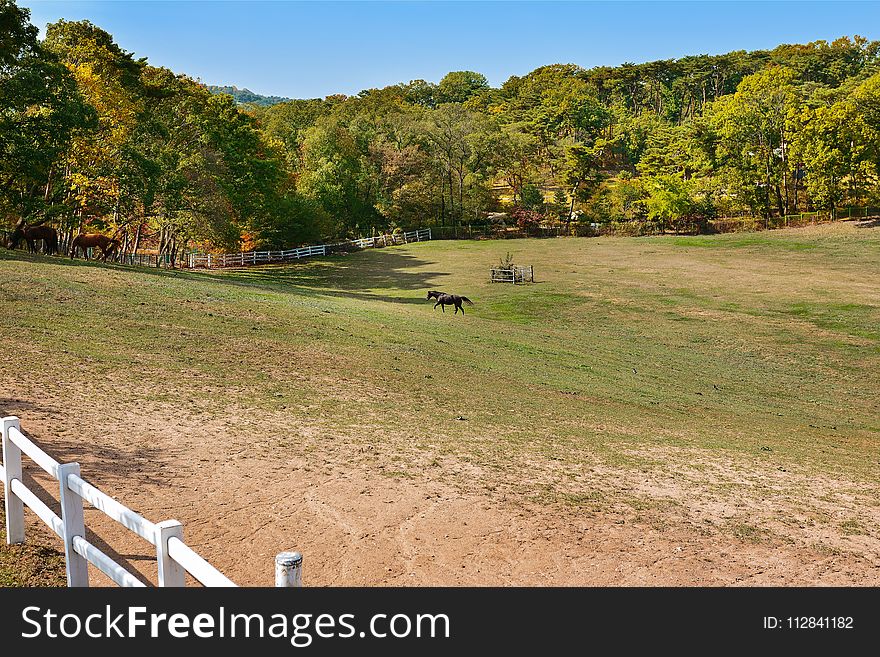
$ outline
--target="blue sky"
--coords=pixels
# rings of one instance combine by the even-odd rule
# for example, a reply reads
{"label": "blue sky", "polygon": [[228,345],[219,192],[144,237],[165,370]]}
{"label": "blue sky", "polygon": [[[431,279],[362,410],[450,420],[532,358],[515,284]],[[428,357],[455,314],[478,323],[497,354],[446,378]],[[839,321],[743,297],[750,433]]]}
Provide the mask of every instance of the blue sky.
{"label": "blue sky", "polygon": [[49,21],[87,19],[111,33],[122,48],[149,61],[212,84],[234,84],[262,94],[301,98],[322,97],[335,93],[354,94],[363,89],[419,79],[437,82],[450,70],[475,70],[485,75],[493,86],[549,63],[574,63],[586,68],[701,54],[770,48],[782,43],[800,43],[855,34],[880,40],[880,2],[812,2],[804,0],[783,2],[509,2],[405,2],[353,2],[109,0],[97,1],[18,0],[19,5],[31,9],[31,21],[43,30]]}

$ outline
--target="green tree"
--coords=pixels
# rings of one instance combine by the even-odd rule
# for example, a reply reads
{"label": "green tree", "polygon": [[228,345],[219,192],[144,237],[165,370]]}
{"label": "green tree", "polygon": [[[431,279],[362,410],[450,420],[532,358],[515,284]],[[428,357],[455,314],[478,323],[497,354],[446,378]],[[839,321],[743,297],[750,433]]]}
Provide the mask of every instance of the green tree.
{"label": "green tree", "polygon": [[0,0],[0,213],[32,220],[53,218],[63,213],[63,195],[59,200],[56,190],[62,188],[64,176],[58,161],[66,151],[75,135],[84,133],[94,126],[94,115],[83,101],[74,80],[60,63],[37,42],[37,31],[29,22],[29,11],[18,7],[10,0]]}
{"label": "green tree", "polygon": [[522,208],[539,213],[543,213],[545,209],[545,202],[543,193],[537,185],[533,184],[527,184],[523,187],[520,205]]}
{"label": "green tree", "polygon": [[867,202],[869,189],[876,180],[880,132],[871,123],[871,101],[877,102],[876,92],[880,87],[880,73],[854,90],[853,94],[832,105],[804,109],[800,116],[801,125],[793,148],[804,168],[806,189],[814,207],[829,208],[833,212],[845,202],[852,204]]}
{"label": "green tree", "polygon": [[654,221],[659,225],[661,232],[676,228],[682,221],[694,214],[697,209],[697,205],[692,197],[686,181],[677,176],[671,175],[664,175],[652,179],[645,184],[650,194],[645,201],[648,218]]}
{"label": "green tree", "polygon": [[436,93],[437,104],[444,103],[464,103],[473,96],[489,87],[487,79],[481,74],[471,71],[453,71],[444,76],[437,86]]}
{"label": "green tree", "polygon": [[711,120],[719,136],[718,150],[721,162],[729,171],[733,193],[742,196],[753,209],[768,216],[774,207],[781,214],[788,214],[794,191],[790,151],[795,129],[795,118],[800,99],[793,70],[775,66],[751,75],[742,81],[734,94],[723,98],[712,104]]}

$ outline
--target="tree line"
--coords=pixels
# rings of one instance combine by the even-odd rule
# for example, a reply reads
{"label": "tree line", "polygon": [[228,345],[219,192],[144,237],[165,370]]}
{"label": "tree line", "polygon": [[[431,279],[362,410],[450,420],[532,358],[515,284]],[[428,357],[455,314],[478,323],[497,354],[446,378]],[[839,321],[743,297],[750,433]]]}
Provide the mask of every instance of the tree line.
{"label": "tree line", "polygon": [[284,247],[402,227],[481,224],[500,216],[524,226],[546,223],[627,223],[644,232],[694,225],[714,217],[745,213],[757,217],[880,203],[880,43],[857,36],[757,51],[585,69],[572,64],[550,64],[493,88],[481,73],[453,71],[437,83],[417,80],[347,96],[292,100],[268,106],[241,105],[182,74],[153,66],[118,47],[108,33],[86,21],[53,23],[41,42],[27,12],[10,0],[0,0],[0,219],[8,225],[20,220],[49,223],[69,236],[86,228],[116,234],[133,253],[148,239],[164,255],[195,246],[219,250]]}

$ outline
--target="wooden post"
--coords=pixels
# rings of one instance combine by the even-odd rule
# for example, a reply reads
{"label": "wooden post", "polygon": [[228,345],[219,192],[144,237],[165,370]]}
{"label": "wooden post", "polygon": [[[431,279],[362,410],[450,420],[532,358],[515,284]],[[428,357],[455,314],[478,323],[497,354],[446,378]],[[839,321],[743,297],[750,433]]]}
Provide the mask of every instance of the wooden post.
{"label": "wooden post", "polygon": [[60,484],[60,496],[63,526],[64,531],[62,536],[65,546],[66,567],[68,587],[89,587],[88,561],[74,550],[73,541],[75,535],[85,539],[85,531],[82,498],[68,487],[68,478],[72,473],[80,477],[80,465],[76,463],[58,465],[58,476]]}
{"label": "wooden post", "polygon": [[158,578],[158,587],[185,587],[185,569],[168,555],[168,539],[174,537],[183,540],[183,524],[176,520],[167,520],[157,524],[155,539],[157,554]]}
{"label": "wooden post", "polygon": [[7,544],[23,543],[25,539],[24,506],[21,500],[11,489],[11,483],[13,479],[22,480],[21,450],[10,438],[10,429],[14,428],[20,431],[20,423],[19,418],[12,416],[2,418],[2,446],[4,473],[5,511]]}
{"label": "wooden post", "polygon": [[275,562],[275,587],[302,587],[302,555],[298,552],[283,552],[276,555]]}

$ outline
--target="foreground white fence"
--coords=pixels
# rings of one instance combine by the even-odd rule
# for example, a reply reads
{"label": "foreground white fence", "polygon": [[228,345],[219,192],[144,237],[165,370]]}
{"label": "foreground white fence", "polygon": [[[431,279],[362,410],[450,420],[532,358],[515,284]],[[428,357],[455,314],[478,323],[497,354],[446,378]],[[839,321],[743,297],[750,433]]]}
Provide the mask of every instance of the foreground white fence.
{"label": "foreground white fence", "polygon": [[[79,463],[59,463],[23,434],[18,417],[4,417],[2,421],[2,443],[3,461],[0,470],[4,485],[7,544],[23,543],[25,539],[24,506],[28,507],[63,540],[65,551],[67,582],[69,587],[89,587],[88,565],[92,564],[121,587],[145,587],[141,581],[85,538],[84,500],[112,519],[138,535],[156,548],[159,586],[185,587],[185,573],[189,574],[204,586],[237,586],[233,582],[201,557],[183,542],[183,525],[175,519],[154,524],[99,490],[80,476]],[[57,514],[24,485],[22,478],[22,454],[29,456],[39,467],[59,482],[61,516]],[[276,560],[276,585],[301,586],[302,556],[298,553],[281,553]]]}
{"label": "foreground white fence", "polygon": [[227,254],[189,254],[187,263],[190,268],[202,267],[209,268],[236,267],[289,261],[317,255],[326,255],[335,250],[343,250],[353,248],[361,249],[382,246],[388,246],[413,242],[426,241],[431,239],[431,229],[422,229],[405,233],[389,234],[332,244],[316,245],[278,251],[256,251]]}

